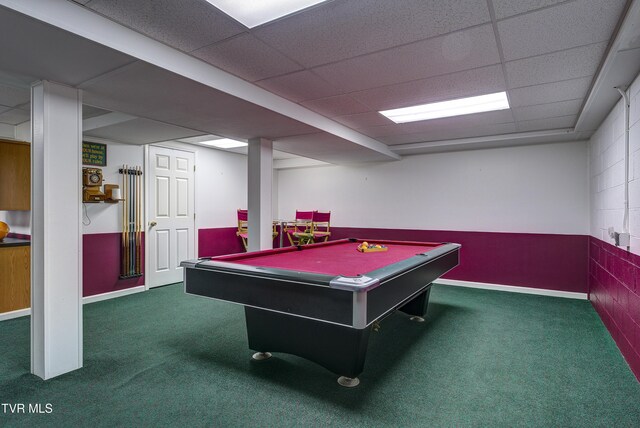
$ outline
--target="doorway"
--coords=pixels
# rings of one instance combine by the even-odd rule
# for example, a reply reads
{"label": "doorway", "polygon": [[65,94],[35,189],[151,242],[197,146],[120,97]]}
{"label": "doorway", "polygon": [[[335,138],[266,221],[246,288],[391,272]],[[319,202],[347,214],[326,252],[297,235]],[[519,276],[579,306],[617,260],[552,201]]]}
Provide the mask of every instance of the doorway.
{"label": "doorway", "polygon": [[147,194],[148,220],[146,229],[148,253],[146,275],[146,285],[150,288],[183,281],[183,270],[180,266],[181,261],[195,258],[195,175],[194,171],[195,153],[176,149],[149,145],[147,159]]}

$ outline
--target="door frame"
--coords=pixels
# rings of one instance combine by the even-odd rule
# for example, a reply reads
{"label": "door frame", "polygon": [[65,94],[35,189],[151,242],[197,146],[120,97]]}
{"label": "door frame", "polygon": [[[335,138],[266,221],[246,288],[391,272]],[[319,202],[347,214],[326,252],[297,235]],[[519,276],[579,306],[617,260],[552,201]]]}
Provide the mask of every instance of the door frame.
{"label": "door frame", "polygon": [[[145,267],[145,282],[144,287],[147,292],[150,288],[147,274],[150,268],[149,245],[149,238],[148,227],[150,219],[149,216],[149,198],[151,185],[149,172],[150,170],[150,146],[180,151],[194,154],[194,168],[197,162],[197,149],[188,149],[181,146],[175,146],[167,142],[163,143],[158,143],[146,144],[144,147],[144,211],[144,223],[145,239],[144,237],[145,249],[144,265]],[[195,197],[197,189],[196,169],[194,170],[193,188],[194,194],[194,216],[193,220],[194,234],[194,257],[198,258],[198,230],[196,226],[196,214],[198,211],[198,199]]]}

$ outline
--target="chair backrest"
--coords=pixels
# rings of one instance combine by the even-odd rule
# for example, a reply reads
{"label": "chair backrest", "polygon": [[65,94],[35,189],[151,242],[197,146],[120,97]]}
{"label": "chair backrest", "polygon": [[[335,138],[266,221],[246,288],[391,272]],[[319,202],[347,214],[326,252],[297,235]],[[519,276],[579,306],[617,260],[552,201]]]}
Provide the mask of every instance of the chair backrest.
{"label": "chair backrest", "polygon": [[248,210],[238,209],[237,212],[238,227],[238,231],[245,232],[247,231],[248,223]]}
{"label": "chair backrest", "polygon": [[330,232],[330,220],[331,212],[321,212],[315,211],[313,214],[312,224],[312,228],[314,232]]}
{"label": "chair backrest", "polygon": [[315,211],[302,211],[296,210],[295,220],[298,221],[298,220],[305,221],[312,221]]}

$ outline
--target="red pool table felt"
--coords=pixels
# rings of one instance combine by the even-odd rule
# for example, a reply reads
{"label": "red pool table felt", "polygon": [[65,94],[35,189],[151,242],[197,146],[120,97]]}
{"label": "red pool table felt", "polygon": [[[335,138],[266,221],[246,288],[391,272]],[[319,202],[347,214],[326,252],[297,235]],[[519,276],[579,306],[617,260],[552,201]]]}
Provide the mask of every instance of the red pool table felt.
{"label": "red pool table felt", "polygon": [[357,251],[357,246],[365,240],[360,240],[353,242],[346,240],[340,240],[306,246],[299,250],[295,247],[273,250],[265,250],[256,252],[216,257],[215,260],[252,266],[274,268],[332,275],[355,276],[369,272],[429,251],[442,245],[442,243],[428,243],[376,240],[366,240],[368,244],[380,244],[388,247],[388,251],[364,253]]}

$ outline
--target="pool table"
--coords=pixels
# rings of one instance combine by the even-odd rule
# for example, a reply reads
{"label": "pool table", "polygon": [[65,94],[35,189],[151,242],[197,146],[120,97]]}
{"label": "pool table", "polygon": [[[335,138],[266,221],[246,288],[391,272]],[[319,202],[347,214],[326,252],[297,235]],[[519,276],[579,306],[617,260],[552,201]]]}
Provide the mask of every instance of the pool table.
{"label": "pool table", "polygon": [[244,305],[249,348],[255,351],[254,359],[265,359],[271,356],[269,351],[293,354],[315,362],[341,376],[338,381],[342,386],[356,386],[360,381],[356,378],[363,370],[371,328],[381,319],[396,310],[409,314],[415,320],[422,321],[426,312],[431,282],[458,265],[460,245],[452,243],[434,243],[375,240],[367,242],[387,246],[387,251],[361,252],[356,249],[365,239],[343,239],[324,243],[229,255],[181,262],[184,269],[184,287],[187,294],[202,296]]}

